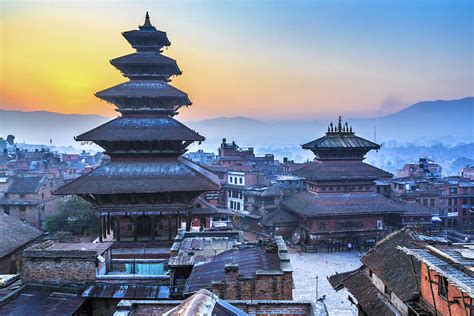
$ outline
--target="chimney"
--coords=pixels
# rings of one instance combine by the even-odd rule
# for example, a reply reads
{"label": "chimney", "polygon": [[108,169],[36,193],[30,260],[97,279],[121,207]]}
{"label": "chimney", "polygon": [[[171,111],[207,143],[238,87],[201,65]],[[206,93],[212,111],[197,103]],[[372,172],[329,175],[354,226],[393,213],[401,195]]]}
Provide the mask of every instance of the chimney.
{"label": "chimney", "polygon": [[238,279],[239,270],[238,265],[233,263],[228,263],[230,264],[226,264],[224,269],[225,275],[225,279],[226,283],[229,282],[236,282]]}
{"label": "chimney", "polygon": [[222,143],[226,143],[226,138],[223,138],[222,141]]}

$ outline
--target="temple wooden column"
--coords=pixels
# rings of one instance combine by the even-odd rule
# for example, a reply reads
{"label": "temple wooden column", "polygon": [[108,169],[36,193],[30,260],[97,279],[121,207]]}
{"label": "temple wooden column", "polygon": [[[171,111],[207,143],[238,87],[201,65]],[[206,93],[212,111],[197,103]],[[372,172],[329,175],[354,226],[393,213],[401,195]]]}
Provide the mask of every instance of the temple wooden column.
{"label": "temple wooden column", "polygon": [[103,239],[106,239],[107,237],[107,227],[106,216],[101,216],[102,228]]}
{"label": "temple wooden column", "polygon": [[153,216],[151,216],[151,240],[154,240],[155,239],[156,229],[156,218]]}
{"label": "temple wooden column", "polygon": [[99,240],[101,242],[103,242],[102,224],[102,218],[103,217],[99,216],[98,224]]}
{"label": "temple wooden column", "polygon": [[167,239],[172,240],[172,234],[171,229],[172,231],[171,222],[171,216],[169,216],[167,217],[168,223],[168,236],[169,238]]}
{"label": "temple wooden column", "polygon": [[117,218],[115,221],[115,228],[114,226],[115,237],[118,242],[120,242],[120,218]]}
{"label": "temple wooden column", "polygon": [[107,219],[107,234],[110,235],[111,233],[111,216],[109,212],[106,216],[108,217],[106,217]]}
{"label": "temple wooden column", "polygon": [[137,217],[135,216],[133,217],[134,223],[134,233],[133,235],[134,241],[137,241],[138,237],[138,224]]}

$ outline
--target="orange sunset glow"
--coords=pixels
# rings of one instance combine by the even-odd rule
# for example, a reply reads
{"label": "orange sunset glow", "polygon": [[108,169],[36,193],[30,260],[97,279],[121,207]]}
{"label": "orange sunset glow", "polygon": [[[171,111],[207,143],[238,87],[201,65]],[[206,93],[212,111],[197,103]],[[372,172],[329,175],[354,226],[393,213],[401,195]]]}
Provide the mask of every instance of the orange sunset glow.
{"label": "orange sunset glow", "polygon": [[[277,3],[271,6],[256,5],[251,16],[243,16],[250,4],[246,2],[228,3],[213,7],[197,2],[187,3],[187,10],[181,5],[169,2],[104,3],[64,1],[60,2],[30,2],[4,1],[2,5],[1,34],[0,108],[29,111],[44,110],[64,113],[97,114],[114,117],[113,106],[96,98],[93,93],[127,80],[108,63],[110,59],[133,52],[120,33],[141,24],[145,9],[149,10],[153,21],[159,29],[166,31],[172,43],[166,55],[176,60],[184,75],[173,79],[173,85],[188,93],[194,105],[182,115],[187,119],[222,116],[245,116],[270,119],[320,117],[334,116],[341,109],[348,115],[380,115],[397,110],[417,100],[461,97],[471,94],[472,74],[463,62],[469,62],[469,57],[454,50],[446,57],[444,45],[468,45],[449,34],[437,33],[435,39],[436,25],[426,17],[425,26],[412,33],[408,28],[395,35],[388,33],[382,37],[374,30],[358,29],[357,24],[349,30],[324,17],[325,10],[335,10],[334,19],[345,18],[351,8],[327,8],[329,3],[321,3],[304,15],[308,2],[299,3],[285,13]],[[463,20],[446,22],[450,32],[463,28]],[[354,43],[346,42],[343,37],[344,31],[353,33]],[[368,19],[367,23],[374,27],[381,21]],[[243,18],[226,19],[232,13]],[[354,14],[365,14],[361,6]],[[418,42],[419,48],[411,47]],[[398,10],[390,14],[397,16]],[[427,12],[434,15],[439,12]]]}

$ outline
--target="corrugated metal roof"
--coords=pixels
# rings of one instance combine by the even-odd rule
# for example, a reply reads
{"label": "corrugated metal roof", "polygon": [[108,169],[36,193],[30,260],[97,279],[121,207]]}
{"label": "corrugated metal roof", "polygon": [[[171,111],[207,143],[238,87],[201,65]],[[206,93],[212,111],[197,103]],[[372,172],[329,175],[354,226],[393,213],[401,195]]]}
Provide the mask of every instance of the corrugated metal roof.
{"label": "corrugated metal roof", "polygon": [[459,288],[466,292],[470,297],[474,298],[474,278],[471,276],[457,269],[447,262],[435,256],[424,249],[409,249],[405,247],[401,247],[400,249],[409,254],[428,265],[432,269],[433,269],[443,276],[447,278],[449,282],[456,284]]}
{"label": "corrugated metal roof", "polygon": [[165,299],[169,298],[170,292],[169,287],[165,286],[151,285],[140,285],[128,284],[124,285],[116,284],[95,284],[90,286],[82,293],[82,297],[89,298],[113,298],[136,299]]}
{"label": "corrugated metal roof", "polygon": [[225,268],[226,264],[236,264],[239,269],[239,275],[243,277],[254,277],[255,273],[260,270],[280,270],[280,259],[277,253],[270,253],[266,251],[264,246],[256,245],[234,249],[231,249],[221,253],[209,259],[208,261],[199,263],[194,266],[184,288],[184,293],[193,293],[203,288],[212,289],[212,281],[223,281],[225,278]]}

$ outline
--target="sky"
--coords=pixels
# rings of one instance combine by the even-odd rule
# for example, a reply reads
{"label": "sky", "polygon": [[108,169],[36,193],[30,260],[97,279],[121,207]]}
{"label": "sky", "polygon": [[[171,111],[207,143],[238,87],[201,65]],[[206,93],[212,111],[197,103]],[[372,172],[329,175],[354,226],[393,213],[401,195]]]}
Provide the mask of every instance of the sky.
{"label": "sky", "polygon": [[0,109],[31,111],[44,110],[65,113],[93,114],[116,116],[113,105],[95,98],[94,93],[127,80],[108,61],[134,51],[120,33],[143,25],[145,11],[149,11],[152,23],[159,29],[167,32],[172,45],[164,54],[176,60],[184,74],[173,79],[172,85],[188,93],[194,105],[180,111],[180,119],[201,120],[206,118],[242,116],[271,120],[300,120],[332,118],[340,114],[355,117],[373,117],[386,115],[418,101],[442,99],[455,99],[474,95],[474,1],[427,1],[388,0],[382,1],[197,1],[42,1],[0,0]]}

